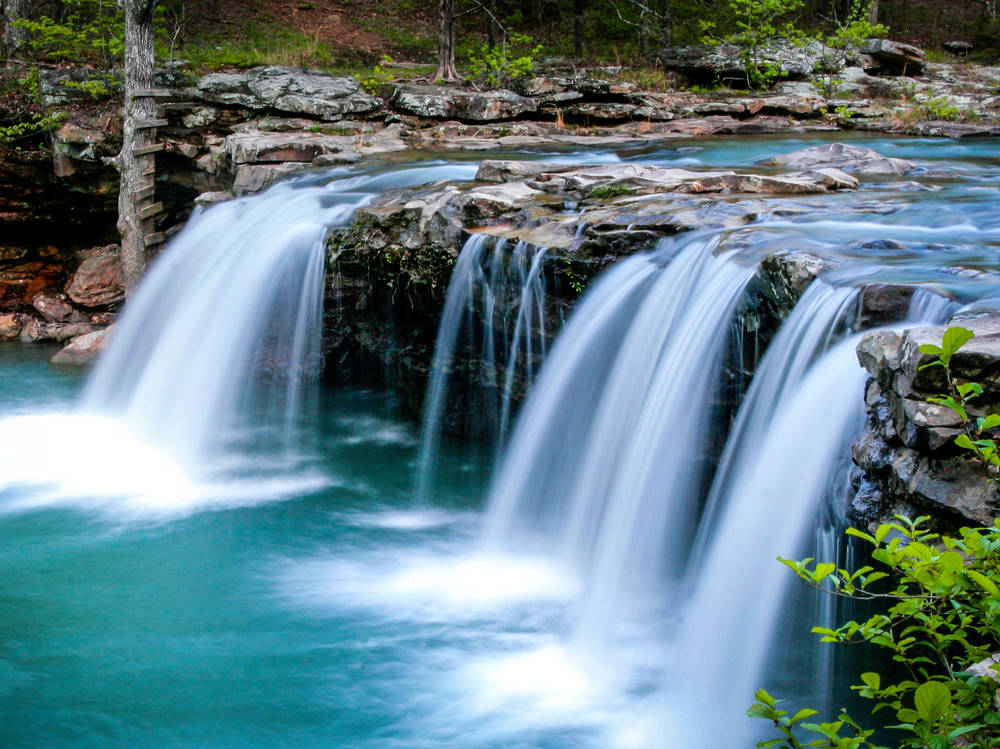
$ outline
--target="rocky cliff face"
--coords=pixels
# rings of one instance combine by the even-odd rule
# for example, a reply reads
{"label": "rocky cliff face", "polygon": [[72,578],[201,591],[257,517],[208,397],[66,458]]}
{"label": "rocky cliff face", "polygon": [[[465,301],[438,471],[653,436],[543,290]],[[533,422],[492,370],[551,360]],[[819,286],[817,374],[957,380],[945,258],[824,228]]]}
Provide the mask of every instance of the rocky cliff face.
{"label": "rocky cliff face", "polygon": [[[970,522],[990,524],[1000,512],[1000,493],[996,484],[989,481],[984,468],[954,444],[954,438],[961,433],[962,422],[950,409],[926,400],[948,390],[941,367],[919,368],[934,357],[919,352],[920,344],[940,344],[945,328],[922,328],[909,329],[902,333],[879,331],[866,335],[858,347],[858,360],[871,376],[866,393],[867,425],[853,449],[858,490],[851,512],[858,523],[875,523],[898,512],[912,516],[930,513],[946,524],[957,525]],[[973,415],[980,415],[1000,409],[1000,318],[993,316],[959,322],[976,334],[952,359],[952,374],[958,381],[982,383],[985,391],[983,398],[974,402]]]}

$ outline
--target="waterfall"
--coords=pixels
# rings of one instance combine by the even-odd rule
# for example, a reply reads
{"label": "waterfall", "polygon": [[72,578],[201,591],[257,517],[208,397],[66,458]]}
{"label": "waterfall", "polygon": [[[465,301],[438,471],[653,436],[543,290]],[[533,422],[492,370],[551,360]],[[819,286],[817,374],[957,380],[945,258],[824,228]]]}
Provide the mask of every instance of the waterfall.
{"label": "waterfall", "polygon": [[329,225],[347,220],[355,205],[330,202],[328,188],[298,188],[289,184],[256,198],[231,201],[197,215],[151,268],[116,329],[110,347],[101,358],[85,389],[82,408],[119,417],[129,429],[147,442],[161,447],[189,466],[201,464],[224,445],[234,431],[247,426],[264,411],[287,424],[295,415],[308,383],[319,369],[325,239]]}
{"label": "waterfall", "polygon": [[467,240],[460,253],[450,280],[436,339],[423,415],[416,495],[420,504],[427,504],[431,499],[442,435],[449,417],[448,409],[460,401],[462,394],[454,393],[453,374],[464,354],[468,370],[460,378],[466,390],[464,408],[467,419],[476,420],[475,430],[496,441],[491,452],[503,444],[517,389],[533,380],[536,367],[546,353],[545,294],[542,271],[547,250],[520,241],[510,250],[508,241],[475,233]]}
{"label": "waterfall", "polygon": [[811,367],[798,385],[789,387],[761,440],[741,442],[748,454],[738,461],[736,472],[726,478],[730,487],[710,539],[693,575],[692,598],[684,605],[682,620],[671,647],[673,669],[665,698],[677,732],[665,746],[751,745],[749,737],[757,728],[743,715],[755,689],[764,685],[773,640],[785,611],[782,599],[795,578],[774,557],[797,555],[803,548],[816,519],[819,502],[828,490],[835,467],[860,424],[864,375],[855,358],[856,338],[850,338],[834,346]]}

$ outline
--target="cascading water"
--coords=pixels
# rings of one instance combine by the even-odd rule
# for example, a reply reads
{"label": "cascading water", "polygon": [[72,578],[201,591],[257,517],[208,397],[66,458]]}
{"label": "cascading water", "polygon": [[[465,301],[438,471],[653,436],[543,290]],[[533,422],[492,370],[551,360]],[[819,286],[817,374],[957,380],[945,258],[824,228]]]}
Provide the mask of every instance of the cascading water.
{"label": "cascading water", "polygon": [[[147,317],[149,329],[179,353],[186,337],[199,355],[164,358],[137,332],[131,344],[173,370],[168,377],[134,361],[120,373],[125,395],[100,394],[119,431],[94,431],[95,418],[73,409],[79,378],[46,365],[50,351],[0,345],[0,497],[4,623],[0,646],[0,744],[15,746],[351,747],[357,749],[637,749],[753,745],[743,713],[758,686],[785,698],[828,689],[823,673],[784,627],[821,622],[801,600],[781,598],[791,576],[773,556],[833,557],[839,533],[832,531],[830,495],[844,491],[839,434],[854,416],[860,376],[844,326],[852,312],[852,286],[921,285],[910,303],[910,318],[940,321],[960,305],[962,315],[996,307],[997,170],[991,144],[888,140],[877,146],[921,158],[936,149],[944,166],[978,152],[935,192],[883,181],[851,194],[761,199],[784,219],[731,232],[713,253],[711,236],[688,237],[704,246],[624,259],[593,284],[548,357],[514,431],[506,463],[496,479],[494,503],[482,517],[479,492],[441,469],[435,481],[447,507],[413,507],[412,474],[419,460],[416,429],[396,417],[393,397],[347,389],[329,395],[285,448],[294,403],[308,401],[309,368],[311,312],[300,325],[263,324],[263,341],[237,356],[261,374],[248,383],[192,376],[189,367],[218,340],[210,322],[232,320],[221,304],[200,317],[175,310],[191,331],[181,336],[156,313]],[[722,308],[757,255],[783,247],[830,256],[850,267],[815,284],[762,353],[739,317],[710,310],[699,322],[684,313],[712,288]],[[539,338],[525,348],[523,331],[540,332],[542,317],[521,322],[521,311],[537,308],[545,259],[529,248],[488,246],[479,252],[482,274],[510,273],[510,291],[494,294],[490,309],[493,365],[538,362]],[[329,175],[278,188],[313,221],[307,202],[333,224],[377,190],[443,178],[472,177],[472,162],[355,175],[328,185]],[[718,432],[732,431],[712,486],[701,486],[688,518],[648,514],[627,490],[643,483],[636,477],[608,479],[587,461],[687,473],[698,480],[716,465]],[[186,271],[216,276],[214,249],[256,263],[252,241],[238,254],[228,241],[254,221],[266,237],[292,212],[270,194],[206,212],[188,231],[221,225],[207,237],[203,269],[192,260]],[[652,394],[659,376],[688,388],[690,367],[728,380],[682,402],[697,415],[662,412],[674,428],[656,425]],[[699,143],[694,163],[744,164],[800,142],[714,140]],[[289,235],[303,270],[272,273],[279,319],[302,306],[278,299],[307,275],[313,235],[306,230]],[[182,390],[219,386],[224,407],[214,427]],[[177,407],[193,415],[191,442],[156,393],[155,381],[181,397]],[[731,429],[731,400],[744,370],[757,369]],[[665,539],[666,559],[652,555],[650,536],[686,526],[688,537]],[[708,353],[731,346],[748,355],[718,370]],[[517,409],[495,397],[483,406],[501,425]],[[215,482],[213,502],[181,503],[186,491],[202,492]],[[587,447],[605,433],[616,459]],[[670,157],[649,148],[628,158],[658,162]],[[253,286],[254,271],[237,263],[231,273]],[[684,329],[707,340],[674,346]],[[40,392],[45,409],[62,411],[57,420],[38,417]],[[235,306],[258,310],[267,305],[240,296]],[[889,289],[894,315],[907,293]],[[621,394],[620,411],[604,398],[606,389]],[[815,554],[806,545],[816,529],[823,544]],[[64,482],[62,507],[47,487]],[[299,483],[283,490],[261,474]],[[661,410],[680,399],[662,389]],[[628,433],[626,416],[651,438]],[[627,455],[633,449],[659,453],[643,460]],[[442,467],[456,446],[442,442]],[[218,298],[239,296],[222,282]],[[477,291],[477,316],[489,296]],[[462,471],[479,468],[463,455]]]}
{"label": "cascading water", "polygon": [[431,498],[443,429],[450,398],[454,364],[461,353],[465,355],[469,369],[462,372],[465,390],[473,389],[477,398],[466,397],[462,410],[478,421],[476,430],[495,441],[494,450],[503,444],[517,381],[530,384],[539,360],[545,356],[546,340],[542,269],[547,250],[520,241],[510,251],[509,243],[483,234],[474,234],[467,240],[460,253],[451,277],[438,330],[424,410],[416,495],[420,504],[427,504]]}

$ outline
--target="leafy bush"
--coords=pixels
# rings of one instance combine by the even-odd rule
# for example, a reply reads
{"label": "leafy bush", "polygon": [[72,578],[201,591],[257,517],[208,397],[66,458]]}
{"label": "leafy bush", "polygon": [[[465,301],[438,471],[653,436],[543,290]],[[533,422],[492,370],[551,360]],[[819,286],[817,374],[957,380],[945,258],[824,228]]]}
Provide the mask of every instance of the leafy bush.
{"label": "leafy bush", "polygon": [[18,21],[30,34],[30,47],[40,56],[48,59],[98,63],[110,68],[122,57],[124,50],[124,14],[116,3],[105,0],[63,0],[64,16],[59,20],[46,16]]}
{"label": "leafy bush", "polygon": [[[1000,518],[990,527],[962,528],[957,535],[940,535],[929,530],[927,516],[912,520],[896,515],[897,522],[881,524],[872,534],[850,527],[846,533],[870,543],[872,564],[852,571],[808,558],[798,561],[782,559],[807,585],[839,596],[885,604],[885,610],[862,621],[849,621],[836,628],[813,627],[824,643],[870,643],[888,654],[896,665],[887,673],[865,672],[851,689],[873,702],[872,715],[885,714],[883,729],[901,732],[897,746],[943,749],[958,745],[976,749],[1000,746],[1000,549]],[[937,357],[923,367],[944,367],[949,393],[928,399],[951,409],[962,418],[966,428],[954,443],[973,454],[995,477],[998,466],[997,442],[986,433],[1000,425],[1000,416],[993,414],[972,418],[967,404],[984,392],[980,384],[957,382],[951,371],[952,356],[974,335],[968,329],[954,327],[947,330],[940,345],[923,345],[920,351]],[[807,708],[789,716],[767,692],[759,690],[748,716],[770,720],[781,736],[758,743],[758,747],[822,747],[884,749],[873,742],[874,731],[864,729],[843,710],[836,721],[821,723],[807,722],[818,712]],[[803,744],[796,732],[806,731],[819,737]]]}
{"label": "leafy bush", "polygon": [[542,52],[542,45],[529,46],[532,42],[531,38],[520,34],[511,34],[505,43],[496,45],[491,49],[485,44],[476,45],[469,54],[469,60],[472,80],[485,88],[495,89],[508,86],[518,78],[524,76],[532,71],[534,66],[533,58]]}

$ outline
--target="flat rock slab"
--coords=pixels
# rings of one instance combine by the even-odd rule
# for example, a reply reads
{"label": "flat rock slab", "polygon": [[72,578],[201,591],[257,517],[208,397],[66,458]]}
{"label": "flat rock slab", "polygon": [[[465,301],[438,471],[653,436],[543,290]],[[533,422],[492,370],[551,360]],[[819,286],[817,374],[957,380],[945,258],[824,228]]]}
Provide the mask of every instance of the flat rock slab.
{"label": "flat rock slab", "polygon": [[777,166],[802,169],[833,168],[854,174],[873,175],[903,175],[918,167],[915,163],[904,159],[885,157],[871,149],[840,143],[827,145],[811,147],[757,162],[761,165]]}
{"label": "flat rock slab", "polygon": [[356,79],[349,77],[334,77],[322,72],[282,66],[267,66],[240,73],[213,73],[202,78],[197,85],[198,92],[204,100],[221,104],[309,116],[328,121],[338,120],[347,115],[369,114],[381,108],[383,101],[361,90]]}
{"label": "flat rock slab", "polygon": [[532,99],[508,90],[500,90],[480,92],[443,86],[426,85],[398,86],[392,98],[393,105],[402,112],[431,119],[455,119],[468,122],[490,122],[514,119],[537,110],[537,103]]}

